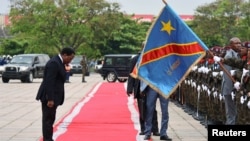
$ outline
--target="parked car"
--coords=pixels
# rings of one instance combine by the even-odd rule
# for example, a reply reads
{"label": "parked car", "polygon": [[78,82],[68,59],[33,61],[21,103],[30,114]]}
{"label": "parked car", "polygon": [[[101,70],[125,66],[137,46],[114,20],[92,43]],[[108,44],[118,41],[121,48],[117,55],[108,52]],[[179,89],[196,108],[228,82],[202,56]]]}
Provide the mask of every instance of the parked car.
{"label": "parked car", "polygon": [[[82,74],[82,67],[80,63],[82,59],[82,56],[80,55],[76,55],[73,59],[70,64],[71,66],[70,74],[72,75],[75,74]],[[85,76],[89,76],[90,74],[89,67],[87,63],[87,67],[86,71],[87,69]],[[85,61],[87,62],[87,58]]]}
{"label": "parked car", "polygon": [[0,76],[2,76],[2,73],[4,69],[4,65],[8,64],[11,60],[12,58],[12,56],[8,55],[2,55],[4,56],[0,56]]}
{"label": "parked car", "polygon": [[5,67],[3,66],[6,65],[6,64],[2,65],[0,65],[0,77],[1,77]]}
{"label": "parked car", "polygon": [[100,73],[100,71],[103,65],[103,60],[97,60],[95,63],[94,70],[96,73]]}
{"label": "parked car", "polygon": [[2,79],[3,83],[8,83],[10,79],[20,79],[22,83],[26,82],[30,83],[34,81],[32,80],[35,78],[42,78],[43,76],[44,71],[46,63],[50,59],[48,55],[46,54],[20,54],[15,56],[14,56],[11,61],[7,64],[3,66]]}
{"label": "parked car", "polygon": [[4,66],[2,65],[0,65],[0,77],[1,77],[4,70]]}
{"label": "parked car", "polygon": [[130,69],[131,59],[137,54],[109,54],[104,56],[104,61],[102,67],[100,71],[100,73],[103,78],[104,81],[105,79],[109,82],[116,82],[117,80],[120,82],[126,82],[130,73]]}

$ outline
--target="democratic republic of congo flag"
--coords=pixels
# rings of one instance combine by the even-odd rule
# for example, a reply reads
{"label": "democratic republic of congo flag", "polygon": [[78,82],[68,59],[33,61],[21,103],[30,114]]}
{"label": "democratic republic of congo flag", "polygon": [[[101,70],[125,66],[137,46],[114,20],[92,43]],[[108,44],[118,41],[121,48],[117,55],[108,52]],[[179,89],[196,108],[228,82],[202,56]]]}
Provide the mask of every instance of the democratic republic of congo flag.
{"label": "democratic republic of congo flag", "polygon": [[134,78],[138,78],[138,71],[139,63],[141,58],[141,54],[138,58],[137,62],[134,67],[131,73],[130,72],[130,76],[132,76]]}
{"label": "democratic republic of congo flag", "polygon": [[196,65],[206,54],[207,47],[176,13],[172,10],[168,4],[162,9],[160,14],[152,25],[150,30],[146,39],[146,43],[144,49],[141,54],[141,58],[139,59],[138,72],[138,78],[142,80],[155,90],[166,98],[167,98],[175,91],[178,86],[185,78],[191,70],[192,66]]}

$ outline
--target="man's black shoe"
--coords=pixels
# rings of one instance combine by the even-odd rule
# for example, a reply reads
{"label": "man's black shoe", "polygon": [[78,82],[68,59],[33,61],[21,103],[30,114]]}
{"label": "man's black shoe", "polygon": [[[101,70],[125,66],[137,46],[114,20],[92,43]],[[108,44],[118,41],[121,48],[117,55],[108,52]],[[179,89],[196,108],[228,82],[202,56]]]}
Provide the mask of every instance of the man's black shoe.
{"label": "man's black shoe", "polygon": [[172,141],[173,140],[166,135],[162,136],[161,135],[160,140]]}
{"label": "man's black shoe", "polygon": [[145,135],[144,140],[150,140],[151,136],[149,135]]}
{"label": "man's black shoe", "polygon": [[139,135],[145,135],[145,133],[144,132],[140,132]]}
{"label": "man's black shoe", "polygon": [[153,132],[153,135],[156,136],[160,136],[160,133],[158,132]]}

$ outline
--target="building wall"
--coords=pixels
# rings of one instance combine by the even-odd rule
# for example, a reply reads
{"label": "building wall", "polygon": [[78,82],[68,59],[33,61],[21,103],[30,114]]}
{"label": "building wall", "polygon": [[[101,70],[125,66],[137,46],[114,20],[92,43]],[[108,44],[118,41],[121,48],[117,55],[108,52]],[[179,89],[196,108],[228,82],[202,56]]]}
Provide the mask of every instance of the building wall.
{"label": "building wall", "polygon": [[7,15],[0,15],[0,26],[6,26],[10,24],[9,16]]}
{"label": "building wall", "polygon": [[6,15],[5,14],[4,21],[5,26],[9,25],[10,23],[9,17],[10,16]]}
{"label": "building wall", "polygon": [[5,19],[4,21],[5,18],[4,15],[0,15],[0,26],[4,26],[5,25],[4,23]]}

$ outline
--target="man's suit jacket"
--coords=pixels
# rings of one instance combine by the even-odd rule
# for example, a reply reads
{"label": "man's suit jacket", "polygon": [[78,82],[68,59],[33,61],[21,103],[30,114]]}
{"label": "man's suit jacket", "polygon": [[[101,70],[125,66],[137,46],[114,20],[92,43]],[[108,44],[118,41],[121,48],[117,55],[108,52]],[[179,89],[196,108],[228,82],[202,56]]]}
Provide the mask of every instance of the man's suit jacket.
{"label": "man's suit jacket", "polygon": [[[233,82],[229,76],[225,73],[223,73],[223,78],[221,88],[222,86],[222,95],[231,95],[231,93],[233,90],[234,89]],[[235,60],[236,59],[240,59],[240,57],[239,57],[237,52],[232,49],[230,49],[226,51],[226,56],[225,54],[224,59],[230,59],[230,58]],[[230,64],[226,64],[224,63],[223,65],[225,69],[229,72],[232,70],[234,70],[237,68],[233,68]]]}
{"label": "man's suit jacket", "polygon": [[66,73],[64,65],[61,60],[59,56],[57,56],[59,55],[55,56],[48,61],[45,67],[44,75],[43,80],[38,91],[36,98],[36,100],[40,100],[42,102],[46,102],[49,100],[53,100],[55,105],[58,106],[58,105],[62,105],[64,101],[64,84],[66,77]]}
{"label": "man's suit jacket", "polygon": [[[140,80],[138,79],[136,79],[132,77],[129,75],[127,85],[127,93],[132,93],[133,91],[134,95],[134,98],[139,98],[140,96]],[[135,66],[140,55],[141,54],[137,54],[133,59],[132,57],[130,69],[130,74],[133,70],[134,66]]]}

